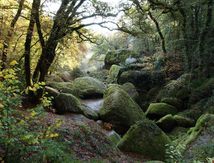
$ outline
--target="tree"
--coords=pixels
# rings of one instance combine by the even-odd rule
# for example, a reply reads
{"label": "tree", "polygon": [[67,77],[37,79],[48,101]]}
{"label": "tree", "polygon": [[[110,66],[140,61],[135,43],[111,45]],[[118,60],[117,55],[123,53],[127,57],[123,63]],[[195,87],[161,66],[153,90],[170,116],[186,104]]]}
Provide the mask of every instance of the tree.
{"label": "tree", "polygon": [[109,12],[110,10],[106,3],[93,0],[76,0],[72,1],[66,0],[62,0],[60,7],[55,16],[53,21],[53,25],[47,40],[45,42],[42,36],[41,30],[39,30],[39,21],[38,17],[36,22],[38,31],[41,45],[42,45],[42,53],[39,59],[35,70],[33,76],[33,81],[44,81],[50,67],[54,60],[56,56],[56,49],[59,43],[59,41],[65,38],[65,36],[69,35],[73,33],[77,33],[80,39],[90,41],[92,41],[91,37],[85,33],[83,29],[88,26],[95,25],[105,24],[107,22],[95,22],[83,23],[87,21],[85,20],[90,20],[91,18],[115,16],[116,15]]}
{"label": "tree", "polygon": [[4,69],[6,67],[7,57],[8,50],[11,38],[12,38],[14,32],[14,28],[21,14],[25,0],[20,0],[19,3],[18,9],[15,15],[10,24],[10,28],[8,30],[7,35],[3,43],[2,56],[2,64],[1,69]]}

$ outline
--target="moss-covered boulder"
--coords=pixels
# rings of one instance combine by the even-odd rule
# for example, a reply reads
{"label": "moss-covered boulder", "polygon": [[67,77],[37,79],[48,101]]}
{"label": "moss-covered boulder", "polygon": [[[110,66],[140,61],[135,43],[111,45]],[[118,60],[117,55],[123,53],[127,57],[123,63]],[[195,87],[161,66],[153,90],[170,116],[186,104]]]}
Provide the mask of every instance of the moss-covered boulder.
{"label": "moss-covered boulder", "polygon": [[[157,99],[159,101],[164,98],[166,98],[170,97],[170,98],[174,97],[178,97],[178,94],[182,96],[184,96],[188,95],[187,92],[189,92],[189,88],[188,85],[190,82],[192,75],[190,74],[185,74],[183,75],[177,79],[176,80],[172,80],[166,85],[162,88],[158,94]],[[179,92],[182,90],[182,92],[185,92],[185,94]]]}
{"label": "moss-covered boulder", "polygon": [[195,125],[195,121],[193,119],[186,117],[178,115],[176,115],[173,117],[175,121],[177,126],[189,128],[187,127],[193,127]]}
{"label": "moss-covered boulder", "polygon": [[146,157],[147,158],[160,160],[164,160],[165,158],[165,151],[166,147],[165,145],[170,143],[170,139],[169,138],[154,122],[147,119],[138,122],[129,129],[127,133],[123,136],[122,140],[119,142],[118,146],[122,151],[138,153]]}
{"label": "moss-covered boulder", "polygon": [[190,129],[187,136],[183,137],[183,138],[180,142],[180,144],[183,144],[186,148],[185,153],[184,151],[184,156],[183,160],[186,162],[190,162],[193,160],[197,160],[201,162],[206,162],[207,160],[207,158],[213,158],[214,154],[214,114],[204,114],[198,119],[196,124],[195,127]]}
{"label": "moss-covered boulder", "polygon": [[176,122],[174,118],[171,114],[169,114],[165,116],[158,120],[156,123],[162,130],[166,132],[170,132],[176,125]]}
{"label": "moss-covered boulder", "polygon": [[[156,86],[162,85],[165,81],[164,74],[162,72],[158,71],[139,70],[129,70],[129,68],[126,68],[128,70],[121,72],[121,74],[118,78],[118,82],[119,84],[123,84],[129,82],[133,84],[138,88],[140,89],[147,90],[147,91],[153,87]],[[124,71],[125,69],[125,68],[123,69]]]}
{"label": "moss-covered boulder", "polygon": [[203,113],[200,109],[196,108],[190,108],[192,109],[188,109],[178,113],[177,115],[187,118],[194,120],[196,123],[197,120]]}
{"label": "moss-covered boulder", "polygon": [[78,113],[82,113],[81,104],[79,100],[74,96],[71,94],[62,93],[58,95],[54,100],[54,108],[55,108],[57,113],[60,114],[66,113],[67,112]]}
{"label": "moss-covered boulder", "polygon": [[159,119],[164,116],[168,114],[172,114],[173,115],[177,113],[177,109],[175,107],[165,103],[151,103],[148,108],[145,114],[146,114],[147,117],[151,119]]}
{"label": "moss-covered boulder", "polygon": [[74,95],[80,98],[87,98],[102,97],[105,89],[106,89],[106,87],[104,83],[94,78],[90,77],[79,77],[81,78],[77,78],[72,82],[55,82],[48,84],[52,87],[60,91],[60,92],[73,94]]}
{"label": "moss-covered boulder", "polygon": [[179,99],[178,98],[168,97],[169,98],[164,98],[160,101],[163,103],[166,103],[173,106],[177,108],[178,111],[184,110],[183,106],[183,102]]}
{"label": "moss-covered boulder", "polygon": [[138,58],[139,56],[139,54],[137,54],[134,52],[130,50],[125,49],[122,49],[118,50],[108,51],[106,55],[104,60],[105,64],[106,69],[107,68],[110,68],[112,65],[117,64],[117,65],[121,63],[125,63],[125,61],[129,56],[131,57]]}
{"label": "moss-covered boulder", "polygon": [[114,129],[120,133],[124,133],[132,125],[143,118],[144,114],[140,107],[138,105],[125,91],[118,86],[116,85],[111,85],[107,90],[105,93],[103,106],[99,112],[100,118],[104,121],[112,124]]}
{"label": "moss-covered boulder", "polygon": [[108,80],[109,83],[117,83],[118,75],[120,71],[121,67],[121,66],[116,65],[112,65],[109,71]]}
{"label": "moss-covered boulder", "polygon": [[137,91],[136,87],[131,83],[126,83],[122,85],[122,89],[128,93],[131,98],[137,102],[139,99],[139,93]]}
{"label": "moss-covered boulder", "polygon": [[90,77],[82,77],[75,79],[72,83],[72,88],[77,96],[83,98],[85,98],[102,97],[104,92],[106,88],[105,84],[98,80],[94,78]]}

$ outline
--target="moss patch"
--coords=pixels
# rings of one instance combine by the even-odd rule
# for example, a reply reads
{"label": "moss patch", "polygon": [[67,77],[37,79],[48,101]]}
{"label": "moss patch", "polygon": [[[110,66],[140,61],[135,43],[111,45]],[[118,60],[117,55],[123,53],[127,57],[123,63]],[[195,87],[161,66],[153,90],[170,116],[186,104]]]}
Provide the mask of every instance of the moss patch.
{"label": "moss patch", "polygon": [[117,128],[118,126],[121,127],[126,130],[132,125],[139,120],[141,120],[144,116],[144,114],[140,107],[138,106],[126,92],[117,85],[111,85],[107,90],[105,93],[104,98],[104,103],[99,113],[101,119],[112,124],[113,124],[113,126]]}
{"label": "moss patch", "polygon": [[168,136],[153,122],[149,120],[145,119],[141,121],[140,121],[131,127],[128,132],[127,132],[119,143],[118,146],[121,150],[129,152],[135,152],[143,155],[152,159],[164,160],[165,152],[165,145],[170,143],[170,140]]}
{"label": "moss patch", "polygon": [[158,119],[168,114],[172,114],[173,115],[177,113],[177,109],[173,106],[169,105],[165,103],[151,103],[148,108],[146,112],[146,116],[152,119]]}

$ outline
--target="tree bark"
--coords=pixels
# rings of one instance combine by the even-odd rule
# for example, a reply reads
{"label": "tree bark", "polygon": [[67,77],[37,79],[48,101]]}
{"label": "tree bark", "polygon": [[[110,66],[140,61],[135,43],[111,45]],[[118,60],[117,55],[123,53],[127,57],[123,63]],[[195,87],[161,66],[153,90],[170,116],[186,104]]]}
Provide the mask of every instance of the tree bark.
{"label": "tree bark", "polygon": [[4,40],[2,54],[2,66],[1,68],[2,70],[6,68],[7,57],[8,51],[9,46],[11,38],[12,38],[14,30],[14,28],[21,14],[23,8],[24,2],[26,0],[20,0],[18,9],[16,14],[11,22],[10,26],[10,30],[9,28],[6,39]]}
{"label": "tree bark", "polygon": [[155,24],[157,31],[161,40],[162,50],[165,55],[167,52],[166,50],[165,39],[163,35],[158,22],[154,17],[150,11],[149,10],[148,14],[151,19]]}
{"label": "tree bark", "polygon": [[32,85],[31,78],[31,73],[30,54],[32,38],[34,29],[36,15],[39,11],[40,4],[40,0],[34,0],[32,6],[31,12],[30,21],[27,32],[25,44],[25,50],[24,54],[25,58],[25,72],[26,86],[30,86]]}

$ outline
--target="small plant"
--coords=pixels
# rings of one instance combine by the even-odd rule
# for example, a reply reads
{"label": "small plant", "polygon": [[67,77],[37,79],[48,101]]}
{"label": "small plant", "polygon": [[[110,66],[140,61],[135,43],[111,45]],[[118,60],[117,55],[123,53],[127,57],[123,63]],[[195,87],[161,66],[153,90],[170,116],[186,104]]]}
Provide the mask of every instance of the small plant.
{"label": "small plant", "polygon": [[181,151],[185,148],[181,145],[177,145],[172,143],[173,144],[167,144],[166,147],[167,147],[166,150],[166,162],[169,163],[182,163],[182,156],[183,158]]}
{"label": "small plant", "polygon": [[[44,106],[40,104],[34,108],[29,110],[21,111],[21,96],[21,92],[19,88],[20,83],[15,72],[20,71],[14,67],[15,63],[14,61],[10,64],[12,68],[5,69],[2,71],[0,71],[0,119],[0,147],[1,151],[0,155],[5,162],[63,162],[67,162],[72,159],[70,153],[64,151],[68,151],[66,144],[60,143],[56,140],[59,135],[56,131],[61,125],[61,121],[57,121],[51,125],[41,125],[39,122],[44,114],[44,107],[49,105],[49,100],[42,96],[42,99]],[[34,87],[38,88],[41,86],[38,84],[31,88],[28,88],[34,91]]]}

